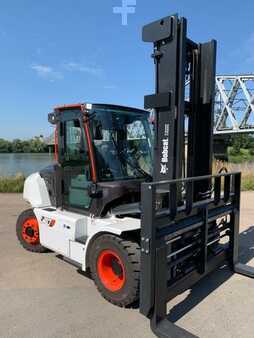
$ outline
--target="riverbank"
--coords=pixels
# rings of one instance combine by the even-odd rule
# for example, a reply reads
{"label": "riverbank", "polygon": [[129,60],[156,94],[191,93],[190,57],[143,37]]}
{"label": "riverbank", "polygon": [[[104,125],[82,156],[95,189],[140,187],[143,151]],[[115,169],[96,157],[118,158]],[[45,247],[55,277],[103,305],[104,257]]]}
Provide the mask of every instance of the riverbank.
{"label": "riverbank", "polygon": [[15,175],[17,176],[4,177],[0,177],[0,193],[20,193],[24,190],[23,189],[25,178],[25,176],[21,175]]}
{"label": "riverbank", "polygon": [[[0,177],[0,193],[20,193],[23,191],[23,187],[25,179],[25,176],[21,175],[15,175],[17,176],[4,177]],[[254,191],[254,173],[249,173],[243,172],[242,175],[242,191]]]}

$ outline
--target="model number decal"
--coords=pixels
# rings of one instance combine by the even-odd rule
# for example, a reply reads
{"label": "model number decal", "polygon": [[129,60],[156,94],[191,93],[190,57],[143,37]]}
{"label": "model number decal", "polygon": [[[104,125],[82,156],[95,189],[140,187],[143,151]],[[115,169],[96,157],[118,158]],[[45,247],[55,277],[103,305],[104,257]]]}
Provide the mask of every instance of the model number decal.
{"label": "model number decal", "polygon": [[50,227],[53,227],[55,225],[56,221],[55,219],[51,219],[47,217],[43,216],[41,218],[41,223],[42,223]]}

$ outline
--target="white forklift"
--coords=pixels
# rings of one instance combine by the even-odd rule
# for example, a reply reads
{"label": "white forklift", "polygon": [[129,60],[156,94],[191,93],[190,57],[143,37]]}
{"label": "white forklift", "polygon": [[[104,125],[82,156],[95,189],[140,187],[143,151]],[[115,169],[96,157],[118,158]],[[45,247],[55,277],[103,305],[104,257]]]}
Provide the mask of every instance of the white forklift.
{"label": "white forklift", "polygon": [[45,252],[49,249],[65,257],[85,271],[89,270],[100,293],[109,301],[118,306],[127,307],[139,300],[140,312],[151,320],[151,328],[158,337],[195,337],[169,321],[167,315],[167,302],[211,272],[227,262],[234,271],[250,277],[254,276],[253,269],[238,262],[238,244],[241,173],[234,173],[212,176],[213,112],[216,54],[216,41],[197,44],[186,37],[186,19],[175,16],[167,17],[145,26],[143,30],[143,40],[154,44],[153,56],[156,69],[156,94],[145,97],[145,109],[155,109],[155,124],[152,130],[148,111],[107,104],[81,104],[56,107],[49,117],[49,121],[56,126],[55,143],[56,164],[26,178],[24,189],[24,198],[32,207],[20,215],[17,222],[17,237],[25,249],[35,252]]}
{"label": "white forklift", "polygon": [[50,249],[80,264],[82,271],[90,268],[94,281],[104,297],[113,303],[120,306],[126,306],[137,300],[139,293],[140,253],[139,247],[140,217],[139,203],[141,183],[147,180],[151,181],[152,158],[152,135],[149,123],[149,113],[145,111],[117,106],[90,104],[81,104],[59,107],[55,108],[54,113],[49,115],[50,122],[57,124],[56,135],[57,143],[56,157],[58,163],[28,177],[24,187],[24,199],[30,203],[33,209],[26,211],[19,217],[17,229],[18,238],[26,249],[37,252],[43,252]]}

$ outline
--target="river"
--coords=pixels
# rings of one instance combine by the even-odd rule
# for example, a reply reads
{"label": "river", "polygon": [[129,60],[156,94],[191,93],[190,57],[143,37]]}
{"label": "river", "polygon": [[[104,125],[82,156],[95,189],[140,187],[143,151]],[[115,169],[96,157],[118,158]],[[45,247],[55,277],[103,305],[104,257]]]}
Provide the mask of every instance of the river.
{"label": "river", "polygon": [[[22,174],[26,176],[30,175],[32,173],[36,172],[53,163],[54,163],[54,155],[46,153],[41,154],[27,153],[29,154],[19,153],[18,154],[10,153],[11,154],[0,153],[0,176],[12,176],[18,173]],[[239,164],[230,164],[226,165],[229,171],[241,171],[246,174],[250,173],[252,174],[254,170],[254,162],[247,162]]]}
{"label": "river", "polygon": [[11,176],[20,173],[26,176],[30,175],[32,173],[36,172],[45,167],[53,163],[54,162],[54,158],[53,154],[34,154],[29,153],[27,154],[21,153],[13,154],[15,153],[5,154],[0,153],[0,176]]}

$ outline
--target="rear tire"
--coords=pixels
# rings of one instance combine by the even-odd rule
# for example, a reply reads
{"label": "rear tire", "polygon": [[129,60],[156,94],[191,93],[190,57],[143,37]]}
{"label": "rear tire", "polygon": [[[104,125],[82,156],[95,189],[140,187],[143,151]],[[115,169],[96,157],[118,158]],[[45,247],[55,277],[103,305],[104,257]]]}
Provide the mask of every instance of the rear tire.
{"label": "rear tire", "polygon": [[140,272],[140,249],[139,244],[131,240],[126,240],[110,234],[105,234],[96,239],[91,248],[89,254],[90,269],[94,282],[102,296],[107,300],[115,305],[122,307],[126,307],[131,305],[138,300],[139,296]]}
{"label": "rear tire", "polygon": [[28,210],[23,211],[20,215],[17,221],[16,227],[16,231],[17,237],[22,246],[27,250],[32,252],[43,253],[48,251],[47,249],[40,244],[39,235],[39,227],[38,222],[34,213],[32,209],[28,209]]}

